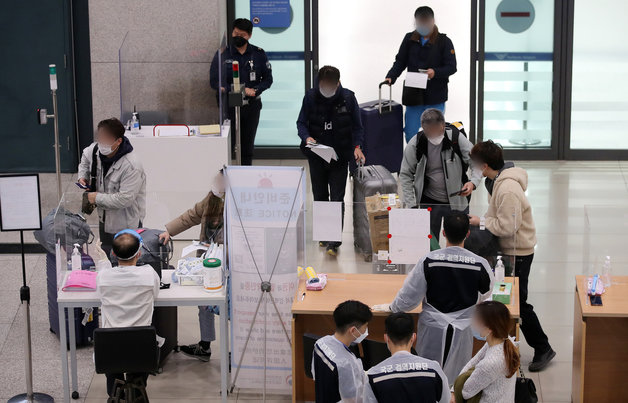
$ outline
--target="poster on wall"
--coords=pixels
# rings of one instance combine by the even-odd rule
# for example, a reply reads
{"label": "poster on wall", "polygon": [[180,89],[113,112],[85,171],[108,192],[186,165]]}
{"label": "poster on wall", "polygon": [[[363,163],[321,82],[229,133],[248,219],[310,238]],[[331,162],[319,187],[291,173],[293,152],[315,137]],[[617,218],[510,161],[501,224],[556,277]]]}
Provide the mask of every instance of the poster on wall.
{"label": "poster on wall", "polygon": [[255,27],[268,28],[286,28],[290,26],[291,18],[290,0],[250,0],[250,18]]}
{"label": "poster on wall", "polygon": [[[283,329],[291,336],[291,308],[298,282],[296,269],[303,255],[305,234],[303,225],[304,197],[305,182],[303,169],[299,167],[230,167],[225,170],[228,183],[225,212],[231,282],[231,329],[232,367],[235,372],[242,356],[242,364],[234,386],[239,388],[260,389],[264,388],[264,357],[266,357],[266,388],[276,393],[290,393],[292,386],[291,346]],[[255,316],[256,309],[262,296],[261,281],[271,281],[271,294],[279,314],[266,294]],[[250,339],[245,349],[246,341],[251,328]]]}

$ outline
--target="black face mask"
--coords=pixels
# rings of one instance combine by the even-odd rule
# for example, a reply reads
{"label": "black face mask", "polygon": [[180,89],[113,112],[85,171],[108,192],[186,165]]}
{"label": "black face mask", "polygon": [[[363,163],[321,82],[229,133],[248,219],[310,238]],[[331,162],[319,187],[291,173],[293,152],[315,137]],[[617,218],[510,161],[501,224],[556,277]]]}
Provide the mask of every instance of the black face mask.
{"label": "black face mask", "polygon": [[246,45],[249,42],[243,37],[239,36],[235,36],[232,40],[235,47],[240,48]]}

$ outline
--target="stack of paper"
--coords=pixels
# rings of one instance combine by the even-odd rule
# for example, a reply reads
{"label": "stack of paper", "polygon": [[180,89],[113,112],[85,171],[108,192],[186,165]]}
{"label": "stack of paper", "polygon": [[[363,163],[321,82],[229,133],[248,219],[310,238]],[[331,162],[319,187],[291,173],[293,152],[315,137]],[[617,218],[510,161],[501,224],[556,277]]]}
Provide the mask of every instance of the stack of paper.
{"label": "stack of paper", "polygon": [[220,125],[218,124],[214,124],[212,125],[200,125],[198,135],[201,136],[220,136]]}
{"label": "stack of paper", "polygon": [[73,270],[68,276],[65,284],[62,290],[65,291],[96,291],[97,286],[96,281],[97,273],[95,272],[84,270]]}
{"label": "stack of paper", "polygon": [[325,145],[319,144],[307,144],[306,147],[309,148],[316,154],[328,163],[332,160],[338,160],[338,156],[333,148]]}

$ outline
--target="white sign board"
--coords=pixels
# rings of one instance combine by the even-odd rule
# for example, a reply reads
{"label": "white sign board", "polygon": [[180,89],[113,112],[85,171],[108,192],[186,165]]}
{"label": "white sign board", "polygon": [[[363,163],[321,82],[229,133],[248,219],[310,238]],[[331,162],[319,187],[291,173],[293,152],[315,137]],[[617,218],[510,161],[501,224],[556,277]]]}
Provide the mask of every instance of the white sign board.
{"label": "white sign board", "polygon": [[38,175],[34,174],[32,175],[20,175],[0,176],[0,230],[5,231],[34,230],[41,229],[41,214]]}
{"label": "white sign board", "polygon": [[342,241],[342,223],[343,219],[342,210],[342,202],[318,201],[313,201],[313,223],[312,227],[314,241]]}
{"label": "white sign board", "polygon": [[389,213],[389,232],[390,236],[389,243],[389,258],[392,264],[415,264],[424,256],[430,252],[430,212],[425,209],[391,209]]}
{"label": "white sign board", "polygon": [[[305,184],[304,171],[299,167],[260,167],[228,166],[225,171],[227,183],[225,219],[229,252],[229,265],[231,280],[231,328],[232,366],[234,373],[242,356],[244,356],[235,386],[239,388],[263,389],[264,383],[264,340],[266,340],[266,388],[276,393],[290,393],[292,389],[292,375],[291,348],[273,304],[266,298],[267,304],[263,302],[255,319],[248,345],[244,348],[261,294],[261,281],[271,281],[271,293],[287,331],[291,335],[291,308],[298,282],[297,265],[303,263],[304,241],[305,237],[303,212],[305,195]],[[266,318],[266,331],[264,334],[264,318]]]}

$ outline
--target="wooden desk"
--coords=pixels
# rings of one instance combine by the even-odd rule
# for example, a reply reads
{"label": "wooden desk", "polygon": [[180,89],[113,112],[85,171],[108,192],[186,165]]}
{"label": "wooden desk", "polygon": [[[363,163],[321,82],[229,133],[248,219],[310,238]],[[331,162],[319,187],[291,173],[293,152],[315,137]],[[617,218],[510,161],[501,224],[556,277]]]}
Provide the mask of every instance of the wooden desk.
{"label": "wooden desk", "polygon": [[598,402],[625,401],[627,395],[621,386],[628,375],[628,276],[613,276],[613,284],[602,296],[603,306],[592,306],[588,300],[585,282],[587,276],[576,276],[574,311],[573,357],[572,386],[572,403]]}
{"label": "wooden desk", "polygon": [[[302,401],[315,401],[314,381],[306,377],[304,369],[303,334],[310,333],[323,336],[334,332],[335,328],[332,315],[334,310],[340,303],[351,299],[360,301],[370,306],[392,302],[405,279],[407,275],[389,274],[348,274],[334,273],[328,275],[327,287],[322,291],[305,291],[305,281],[300,281],[292,308],[293,317],[292,322],[292,372],[293,402]],[[368,339],[383,342],[384,328],[384,320],[390,314],[381,312],[373,312],[374,316],[368,327],[369,331]],[[519,314],[518,281],[514,281],[513,295],[509,309],[514,319],[518,323]],[[417,319],[421,309],[420,305],[410,313]],[[518,324],[513,322],[513,334],[518,338]],[[506,281],[512,282],[514,278],[507,278]],[[300,300],[304,292],[306,292],[305,298]]]}

